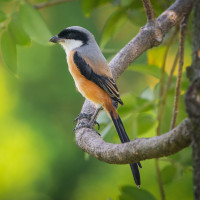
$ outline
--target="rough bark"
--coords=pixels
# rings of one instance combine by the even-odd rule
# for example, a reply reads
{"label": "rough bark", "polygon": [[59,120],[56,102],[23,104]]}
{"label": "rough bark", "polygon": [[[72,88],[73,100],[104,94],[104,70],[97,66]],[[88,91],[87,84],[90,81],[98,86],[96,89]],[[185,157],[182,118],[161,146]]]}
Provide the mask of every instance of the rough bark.
{"label": "rough bark", "polygon": [[174,129],[169,132],[162,135],[149,138],[141,138],[133,140],[131,142],[120,144],[116,144],[108,143],[102,140],[100,136],[91,129],[86,130],[88,134],[85,134],[84,128],[77,132],[76,137],[77,142],[78,146],[86,152],[98,159],[112,164],[125,164],[134,163],[142,160],[162,157],[164,156],[168,156],[177,152],[188,146],[191,141],[190,131],[191,133],[191,124],[189,119],[185,119],[181,124]]}
{"label": "rough bark", "polygon": [[194,173],[194,199],[196,200],[200,200],[200,20],[199,22],[200,16],[200,0],[194,0],[194,20],[193,24],[194,28],[193,29],[193,48],[192,61],[192,65],[188,70],[188,75],[191,81],[191,84],[186,95],[186,109],[189,117],[192,123],[192,130],[191,134],[192,138],[193,160],[194,164],[193,163]]}

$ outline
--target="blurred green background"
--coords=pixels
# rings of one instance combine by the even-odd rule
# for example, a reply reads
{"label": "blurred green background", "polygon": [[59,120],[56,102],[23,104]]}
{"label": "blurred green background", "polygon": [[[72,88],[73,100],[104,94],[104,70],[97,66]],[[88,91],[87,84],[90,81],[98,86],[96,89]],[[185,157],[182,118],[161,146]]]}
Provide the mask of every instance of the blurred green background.
{"label": "blurred green background", "polygon": [[[94,35],[108,61],[145,25],[146,21],[141,2],[132,0],[110,1],[98,1],[78,0],[40,9],[31,23],[30,11],[25,7],[43,2],[38,0],[29,1],[30,5],[24,1],[10,0],[0,0],[0,8],[6,15],[5,20],[1,20],[1,50],[4,58],[0,58],[0,200],[7,200],[111,200],[118,199],[122,200],[137,199],[160,199],[160,195],[155,167],[155,160],[142,161],[141,178],[142,183],[140,191],[136,188],[128,165],[111,165],[97,160],[87,155],[78,148],[75,142],[73,131],[73,120],[79,113],[85,99],[76,91],[73,80],[68,71],[64,52],[60,46],[48,44],[48,39],[66,27],[75,25],[82,26],[90,30]],[[133,63],[117,82],[124,105],[118,109],[130,138],[141,137],[151,137],[156,135],[157,120],[158,92],[160,76],[160,70],[168,41],[174,30],[172,30],[166,37],[163,45],[152,49],[145,53]],[[186,200],[193,199],[192,182],[192,170],[191,149],[188,148],[168,158],[161,158],[159,162],[166,195],[166,199],[175,200],[179,199]],[[13,7],[16,14],[20,13],[20,19],[24,29],[31,40],[31,44],[16,45],[17,59],[17,69],[13,69],[9,62],[15,59],[14,47],[8,48],[10,44],[3,35],[7,30],[11,32],[9,28],[12,18]],[[177,70],[176,70],[165,107],[161,129],[161,134],[169,131],[172,113],[174,92]],[[110,142],[119,143],[119,140],[111,122],[103,111],[97,120],[101,123],[101,133],[105,140]],[[167,57],[166,64],[166,72],[165,76],[167,80],[178,46],[178,36],[176,35]],[[186,90],[189,84],[184,71],[183,75],[180,108],[177,124],[181,122],[186,116],[183,99]],[[191,63],[191,25],[189,25],[188,36],[186,42],[184,69]],[[161,1],[152,1],[157,16],[169,6],[171,2]],[[44,25],[49,29],[43,31]]]}

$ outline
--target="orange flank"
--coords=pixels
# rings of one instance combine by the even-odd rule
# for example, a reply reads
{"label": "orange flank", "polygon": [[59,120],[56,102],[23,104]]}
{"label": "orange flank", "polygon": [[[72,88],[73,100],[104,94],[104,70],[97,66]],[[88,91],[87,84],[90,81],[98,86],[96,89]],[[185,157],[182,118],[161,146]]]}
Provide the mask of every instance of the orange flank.
{"label": "orange flank", "polygon": [[74,63],[73,59],[74,51],[72,51],[68,57],[67,59],[69,67],[69,70],[75,82],[77,88],[82,95],[89,100],[96,104],[100,104],[109,114],[112,110],[114,114],[116,113],[116,109],[113,106],[111,97],[102,89],[97,85],[83,76],[80,72],[76,65]]}

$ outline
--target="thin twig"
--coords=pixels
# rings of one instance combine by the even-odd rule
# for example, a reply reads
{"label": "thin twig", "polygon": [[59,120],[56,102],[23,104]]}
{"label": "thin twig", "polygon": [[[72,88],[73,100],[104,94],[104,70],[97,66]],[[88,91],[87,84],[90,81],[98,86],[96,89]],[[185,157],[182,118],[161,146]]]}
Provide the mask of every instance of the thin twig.
{"label": "thin twig", "polygon": [[157,175],[159,188],[161,197],[162,200],[165,200],[165,194],[162,180],[161,173],[159,166],[159,159],[158,158],[156,159],[155,160],[156,171]]}
{"label": "thin twig", "polygon": [[174,40],[175,39],[178,32],[178,28],[177,27],[169,39],[167,44],[163,59],[162,67],[161,68],[161,72],[160,85],[159,96],[162,97],[163,95],[164,90],[165,76],[165,71],[166,61],[170,46],[171,46]]}
{"label": "thin twig", "polygon": [[170,88],[172,82],[172,78],[177,64],[179,56],[179,50],[177,50],[177,52],[175,56],[174,60],[170,73],[167,83],[166,87],[163,94],[163,100],[166,100],[167,95]]}
{"label": "thin twig", "polygon": [[[165,69],[167,56],[169,51],[169,49],[173,42],[178,31],[176,27],[176,29],[168,41],[165,53],[164,55],[161,73],[160,85],[160,89],[159,96],[160,100],[158,112],[157,118],[158,120],[158,126],[156,131],[156,135],[160,135],[160,130],[163,114],[164,107],[167,96],[168,91],[164,93],[166,93],[165,97],[163,99],[164,87]],[[159,159],[156,159],[155,161],[156,169],[156,173],[158,178],[158,182],[161,198],[163,200],[165,200],[165,197],[164,186],[163,186],[161,174],[159,166]],[[172,67],[173,69],[173,66]]]}
{"label": "thin twig", "polygon": [[184,46],[185,36],[187,25],[187,23],[188,15],[183,18],[183,19],[180,26],[180,37],[179,54],[179,60],[178,75],[176,85],[175,96],[174,101],[173,114],[171,124],[171,128],[172,130],[175,126],[178,112],[179,108],[179,104],[180,94],[181,93],[180,89],[182,76],[183,63],[184,57]]}
{"label": "thin twig", "polygon": [[160,131],[162,120],[163,115],[164,111],[164,109],[166,101],[170,87],[172,82],[172,78],[177,64],[179,55],[179,51],[177,49],[177,52],[173,62],[172,68],[171,68],[169,76],[166,87],[163,92],[163,94],[160,100],[160,105],[158,115],[158,120],[157,133],[160,133]]}
{"label": "thin twig", "polygon": [[[173,75],[178,59],[178,50],[174,60],[173,65],[171,69],[169,77],[166,88],[163,93],[163,96],[161,98],[159,110],[158,115],[158,120],[157,135],[159,135],[160,131],[161,125],[163,114],[164,109],[166,100],[167,98],[168,93],[172,80]],[[161,198],[163,200],[165,200],[165,197],[164,186],[163,186],[161,174],[159,166],[159,159],[155,159],[156,172],[157,174],[159,187]]]}
{"label": "thin twig", "polygon": [[155,14],[150,0],[142,0],[143,2],[143,6],[144,6],[147,17],[148,22],[149,21],[152,20],[156,20]]}
{"label": "thin twig", "polygon": [[38,4],[34,5],[35,10],[36,9],[40,9],[52,6],[60,4],[71,1],[74,1],[72,0],[54,0],[50,1]]}

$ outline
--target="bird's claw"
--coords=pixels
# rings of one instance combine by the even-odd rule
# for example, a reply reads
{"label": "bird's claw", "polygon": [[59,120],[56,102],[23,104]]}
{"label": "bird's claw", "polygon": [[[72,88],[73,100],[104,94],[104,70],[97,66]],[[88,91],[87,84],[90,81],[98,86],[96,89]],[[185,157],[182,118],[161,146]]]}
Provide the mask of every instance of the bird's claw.
{"label": "bird's claw", "polygon": [[[77,121],[85,118],[89,120],[91,120],[91,117],[94,115],[92,114],[81,113],[74,119],[73,124],[77,122]],[[96,124],[98,127],[98,131],[100,129],[100,125],[96,120],[92,123],[89,122],[88,125],[87,129],[88,128],[93,128],[93,123],[95,127]],[[73,131],[73,132],[76,131],[76,129],[75,131],[76,127]]]}
{"label": "bird's claw", "polygon": [[[83,128],[87,128],[95,130],[96,133],[100,136],[102,136],[92,127],[94,126],[90,123],[84,124],[86,123],[81,123],[73,129],[73,132],[77,131],[79,129]],[[99,123],[95,121],[95,126],[97,123],[98,127],[98,131],[100,126]]]}
{"label": "bird's claw", "polygon": [[73,124],[77,122],[77,121],[85,118],[89,120],[91,119],[92,115],[92,114],[81,113],[74,119]]}

